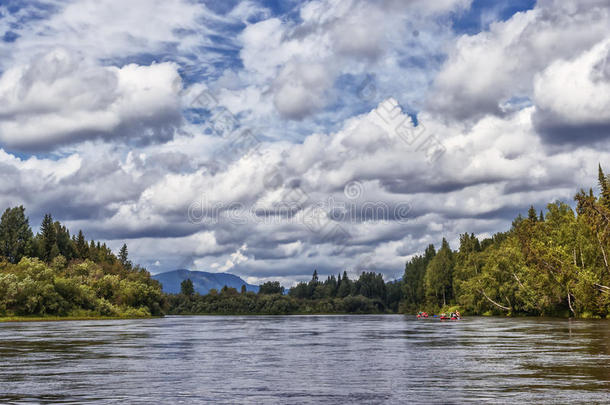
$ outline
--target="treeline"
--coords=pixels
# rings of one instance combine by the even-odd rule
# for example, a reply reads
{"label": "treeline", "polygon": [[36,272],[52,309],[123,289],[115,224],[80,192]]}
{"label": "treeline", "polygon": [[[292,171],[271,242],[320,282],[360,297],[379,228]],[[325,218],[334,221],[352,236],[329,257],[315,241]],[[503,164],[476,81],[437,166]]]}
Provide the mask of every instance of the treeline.
{"label": "treeline", "polygon": [[320,281],[316,271],[310,281],[299,283],[286,294],[279,282],[269,282],[262,285],[258,294],[227,288],[202,296],[190,291],[168,297],[171,313],[268,314],[299,313],[357,313],[416,312],[422,309],[432,313],[451,310],[453,306],[468,314],[492,314],[594,317],[610,318],[610,177],[605,175],[600,165],[598,177],[600,192],[597,197],[592,190],[582,190],[575,196],[576,210],[561,202],[549,203],[544,212],[530,207],[526,218],[520,215],[513,221],[511,229],[480,240],[473,234],[460,234],[458,250],[453,250],[444,238],[438,249],[431,245],[407,262],[402,280],[385,283],[381,274],[364,271],[357,280],[350,280],[346,273]]}
{"label": "treeline", "polygon": [[520,216],[515,219],[510,230],[480,241],[473,234],[461,234],[459,249],[454,252],[444,239],[438,252],[431,244],[422,255],[416,256],[407,263],[404,276],[404,307],[413,310],[424,308],[434,311],[446,306],[455,305],[470,313],[542,315],[589,317],[610,317],[610,272],[608,255],[610,251],[610,180],[599,166],[599,196],[595,196],[593,190],[581,191],[575,196],[576,210],[561,201],[547,205],[546,212],[538,212],[531,206],[526,218]]}
{"label": "treeline", "polygon": [[165,298],[157,281],[153,280],[145,269],[133,265],[128,259],[128,248],[124,244],[117,256],[103,243],[86,240],[82,232],[71,236],[68,229],[49,214],[45,215],[38,233],[34,236],[23,206],[6,209],[0,219],[0,316],[48,315],[67,316],[140,316],[161,315],[166,305]]}
{"label": "treeline", "polygon": [[278,314],[351,313],[377,313],[396,312],[402,296],[402,283],[385,283],[381,274],[363,272],[357,280],[351,281],[345,271],[343,276],[330,276],[324,281],[319,280],[316,270],[308,283],[303,282],[290,289],[288,294],[284,294],[284,289],[278,281],[261,284],[258,293],[246,292],[244,285],[241,292],[225,286],[219,291],[214,289],[205,295],[195,294],[191,280],[185,280],[182,284],[180,294],[168,295],[169,314]]}

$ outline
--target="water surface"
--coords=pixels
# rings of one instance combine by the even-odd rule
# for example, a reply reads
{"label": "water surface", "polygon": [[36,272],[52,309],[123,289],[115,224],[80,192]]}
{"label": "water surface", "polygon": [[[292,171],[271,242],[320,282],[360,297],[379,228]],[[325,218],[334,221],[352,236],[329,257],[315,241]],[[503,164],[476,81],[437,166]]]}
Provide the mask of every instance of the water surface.
{"label": "water surface", "polygon": [[168,317],[159,319],[133,320],[10,323],[0,324],[0,403],[191,403],[202,402],[225,403],[403,403],[407,401],[457,403],[472,401],[577,403],[610,402],[610,322],[530,318],[513,319],[495,318],[468,318],[458,322],[441,322],[435,319],[417,320],[412,316],[388,315],[346,316],[234,316]]}

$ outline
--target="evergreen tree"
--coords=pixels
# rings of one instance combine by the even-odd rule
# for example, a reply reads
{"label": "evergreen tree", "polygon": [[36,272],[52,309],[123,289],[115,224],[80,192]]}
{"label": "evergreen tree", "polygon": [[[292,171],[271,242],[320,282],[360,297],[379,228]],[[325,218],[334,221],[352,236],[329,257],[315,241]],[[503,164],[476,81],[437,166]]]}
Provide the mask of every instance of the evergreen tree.
{"label": "evergreen tree", "polygon": [[88,258],[89,256],[89,249],[86,240],[82,231],[83,230],[79,230],[78,235],[76,239],[75,245],[77,253],[79,258],[84,259]]}
{"label": "evergreen tree", "polygon": [[126,244],[123,244],[119,252],[118,257],[119,262],[124,266],[127,266],[128,260],[128,249]]}
{"label": "evergreen tree", "polygon": [[346,271],[344,271],[340,286],[339,286],[337,294],[338,298],[342,298],[346,297],[351,294],[352,284],[351,280],[349,279]]}
{"label": "evergreen tree", "polygon": [[53,224],[55,225],[57,244],[59,252],[65,258],[69,261],[76,256],[76,249],[70,237],[70,233],[68,229],[59,222],[57,221]]}
{"label": "evergreen tree", "polygon": [[598,166],[598,181],[600,189],[600,200],[601,204],[607,208],[610,208],[610,180],[605,176],[600,163]]}
{"label": "evergreen tree", "polygon": [[529,210],[528,211],[528,219],[532,222],[537,222],[538,218],[537,214],[533,206],[530,206]]}
{"label": "evergreen tree", "polygon": [[307,292],[308,298],[313,298],[314,294],[315,291],[318,286],[319,282],[317,270],[314,270],[311,281],[308,284]]}
{"label": "evergreen tree", "polygon": [[41,235],[41,246],[40,246],[42,258],[45,262],[50,262],[60,253],[57,244],[57,234],[55,224],[53,221],[51,214],[45,214],[41,226],[40,237]]}
{"label": "evergreen tree", "polygon": [[30,255],[32,250],[33,236],[28,219],[25,215],[25,210],[23,206],[12,208],[8,208],[3,214],[0,220],[0,256],[4,256],[10,263],[16,263],[20,261],[22,257]]}

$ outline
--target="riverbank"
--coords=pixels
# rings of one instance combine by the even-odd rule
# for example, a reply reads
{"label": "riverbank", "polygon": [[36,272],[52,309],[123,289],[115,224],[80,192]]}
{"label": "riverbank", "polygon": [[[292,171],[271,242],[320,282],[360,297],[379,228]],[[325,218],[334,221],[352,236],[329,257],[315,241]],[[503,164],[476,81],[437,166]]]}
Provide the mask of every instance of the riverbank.
{"label": "riverbank", "polygon": [[46,322],[69,321],[99,320],[114,320],[137,319],[144,319],[161,318],[161,316],[114,316],[110,317],[104,316],[10,316],[8,317],[0,317],[0,323],[17,322]]}

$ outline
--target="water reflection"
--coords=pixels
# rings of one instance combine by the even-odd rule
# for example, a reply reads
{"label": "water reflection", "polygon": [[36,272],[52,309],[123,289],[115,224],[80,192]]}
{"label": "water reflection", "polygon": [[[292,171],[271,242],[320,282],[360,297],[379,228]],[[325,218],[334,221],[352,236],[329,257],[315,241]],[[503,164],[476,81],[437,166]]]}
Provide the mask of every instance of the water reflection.
{"label": "water reflection", "polygon": [[217,403],[397,403],[410,400],[420,402],[463,402],[485,400],[500,402],[607,402],[609,397],[610,375],[610,323],[605,321],[582,321],[551,319],[470,318],[459,322],[440,322],[434,319],[417,320],[413,316],[365,316],[213,317],[168,317],[164,319],[0,324],[0,403],[50,402],[59,403],[103,403],[125,401],[131,403],[188,403],[209,401]]}

